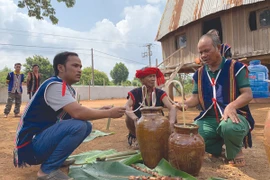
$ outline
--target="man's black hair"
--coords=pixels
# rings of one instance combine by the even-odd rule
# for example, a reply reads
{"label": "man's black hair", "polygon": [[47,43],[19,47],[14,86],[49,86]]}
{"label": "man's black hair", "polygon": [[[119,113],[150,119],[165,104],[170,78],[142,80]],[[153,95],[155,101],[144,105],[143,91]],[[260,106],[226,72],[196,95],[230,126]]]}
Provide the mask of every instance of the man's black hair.
{"label": "man's black hair", "polygon": [[19,65],[21,66],[21,63],[15,63],[14,66]]}
{"label": "man's black hair", "polygon": [[33,66],[32,64],[32,68],[37,67],[35,66],[39,67],[39,65],[38,64],[34,64]]}
{"label": "man's black hair", "polygon": [[58,64],[65,65],[69,56],[77,56],[78,58],[78,54],[73,52],[71,52],[65,51],[67,52],[62,52],[58,54],[54,57],[53,64],[54,71],[56,76],[59,74],[58,67],[57,69]]}

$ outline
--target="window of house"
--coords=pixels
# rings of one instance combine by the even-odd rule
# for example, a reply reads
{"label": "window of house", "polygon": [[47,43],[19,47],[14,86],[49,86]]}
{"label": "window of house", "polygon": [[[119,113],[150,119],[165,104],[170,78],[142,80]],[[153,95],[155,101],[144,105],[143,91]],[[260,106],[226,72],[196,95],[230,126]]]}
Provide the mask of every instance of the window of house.
{"label": "window of house", "polygon": [[187,39],[186,34],[182,34],[176,37],[176,49],[187,47],[186,46]]}
{"label": "window of house", "polygon": [[252,11],[251,13],[250,11],[249,18],[249,26],[251,31],[253,31],[257,30],[257,24],[256,11]]}
{"label": "window of house", "polygon": [[259,20],[259,23],[260,27],[265,27],[270,26],[270,9],[265,9],[267,10],[263,10],[259,12],[259,18],[258,16]]}

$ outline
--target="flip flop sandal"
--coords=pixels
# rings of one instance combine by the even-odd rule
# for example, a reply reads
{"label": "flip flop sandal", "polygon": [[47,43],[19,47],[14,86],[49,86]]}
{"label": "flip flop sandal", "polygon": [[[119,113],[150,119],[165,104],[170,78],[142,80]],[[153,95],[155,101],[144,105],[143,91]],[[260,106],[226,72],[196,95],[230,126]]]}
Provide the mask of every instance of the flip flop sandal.
{"label": "flip flop sandal", "polygon": [[37,180],[73,180],[75,179],[71,178],[65,174],[61,171],[59,170],[55,170],[57,171],[54,171],[47,175],[43,176],[37,178]]}

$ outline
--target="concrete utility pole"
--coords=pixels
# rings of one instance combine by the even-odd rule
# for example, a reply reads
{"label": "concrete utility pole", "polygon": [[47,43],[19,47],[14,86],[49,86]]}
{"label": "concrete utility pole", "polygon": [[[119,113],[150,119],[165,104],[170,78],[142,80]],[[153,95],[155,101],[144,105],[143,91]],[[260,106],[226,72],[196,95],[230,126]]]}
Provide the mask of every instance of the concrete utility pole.
{"label": "concrete utility pole", "polygon": [[93,48],[91,48],[91,61],[92,65],[91,63],[92,69],[92,84],[94,87],[94,63],[93,52]]}
{"label": "concrete utility pole", "polygon": [[149,67],[151,67],[151,59],[152,53],[151,48],[152,44],[150,43],[145,46],[148,48],[148,52],[146,52],[142,53],[142,55],[143,59],[144,57],[148,57],[149,59]]}

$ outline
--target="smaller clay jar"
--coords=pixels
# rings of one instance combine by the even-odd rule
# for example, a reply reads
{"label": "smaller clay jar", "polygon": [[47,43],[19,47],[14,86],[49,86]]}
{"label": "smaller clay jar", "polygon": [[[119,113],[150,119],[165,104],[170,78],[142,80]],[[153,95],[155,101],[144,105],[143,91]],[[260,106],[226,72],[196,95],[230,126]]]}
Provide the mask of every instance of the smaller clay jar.
{"label": "smaller clay jar", "polygon": [[192,175],[196,176],[198,175],[201,168],[204,156],[205,150],[205,145],[204,140],[198,133],[198,126],[194,124],[186,124],[184,127],[184,124],[180,123],[174,125],[174,132],[170,135],[169,140],[169,150],[168,155],[169,161],[172,165],[174,167],[179,170],[184,171]]}
{"label": "smaller clay jar", "polygon": [[170,135],[170,131],[169,126],[170,126],[169,121],[167,118],[162,115],[162,107],[143,107],[145,108],[141,108],[142,115],[140,119],[138,120],[136,130],[136,136],[139,146],[140,151],[145,165],[151,169],[156,167],[162,158],[169,159],[167,158],[168,154],[168,140]]}
{"label": "smaller clay jar", "polygon": [[269,164],[270,162],[270,111],[268,111],[268,113],[267,117],[265,121],[264,132],[264,140],[263,140],[266,153],[266,154],[268,158]]}

